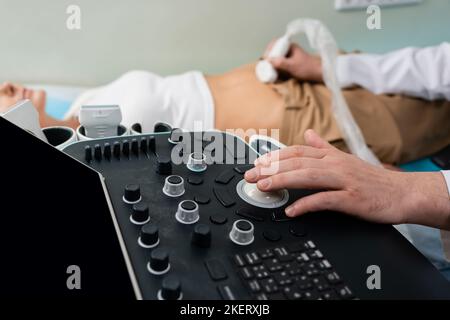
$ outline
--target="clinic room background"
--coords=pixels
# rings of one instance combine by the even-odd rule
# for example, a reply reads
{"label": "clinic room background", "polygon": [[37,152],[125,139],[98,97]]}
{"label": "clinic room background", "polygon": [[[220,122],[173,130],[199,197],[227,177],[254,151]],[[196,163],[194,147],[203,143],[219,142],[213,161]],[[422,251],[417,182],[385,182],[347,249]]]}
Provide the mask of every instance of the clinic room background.
{"label": "clinic room background", "polygon": [[[3,38],[0,42],[0,81],[8,80],[24,83],[45,83],[90,86],[105,83],[132,69],[144,69],[165,75],[196,69],[209,73],[217,73],[256,60],[262,53],[270,40],[282,34],[287,23],[295,18],[310,16],[324,21],[333,32],[341,48],[345,50],[360,50],[379,53],[411,45],[418,46],[435,45],[450,37],[450,0],[423,0],[422,4],[382,9],[382,30],[368,30],[366,26],[367,13],[363,10],[344,12],[335,11],[333,0],[229,0],[225,1],[209,0],[115,0],[113,6],[110,0],[46,0],[34,1],[18,0],[12,1],[0,0],[0,24]],[[71,3],[81,7],[81,30],[67,30],[66,25],[66,9]]]}

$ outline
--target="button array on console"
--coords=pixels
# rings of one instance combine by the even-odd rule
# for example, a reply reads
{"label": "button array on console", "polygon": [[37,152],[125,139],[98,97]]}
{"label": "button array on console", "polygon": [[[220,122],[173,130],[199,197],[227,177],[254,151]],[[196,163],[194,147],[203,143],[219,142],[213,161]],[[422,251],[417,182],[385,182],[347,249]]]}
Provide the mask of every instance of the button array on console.
{"label": "button array on console", "polygon": [[127,139],[121,141],[108,142],[103,143],[105,144],[96,143],[93,147],[89,145],[85,146],[84,153],[84,158],[86,162],[90,163],[94,158],[96,161],[100,161],[103,159],[110,161],[112,157],[118,160],[122,158],[122,156],[129,159],[131,154],[135,156],[135,157],[139,157],[140,152],[146,154],[149,150],[155,153],[155,137],[143,137],[139,140],[138,138],[132,138],[131,142]]}

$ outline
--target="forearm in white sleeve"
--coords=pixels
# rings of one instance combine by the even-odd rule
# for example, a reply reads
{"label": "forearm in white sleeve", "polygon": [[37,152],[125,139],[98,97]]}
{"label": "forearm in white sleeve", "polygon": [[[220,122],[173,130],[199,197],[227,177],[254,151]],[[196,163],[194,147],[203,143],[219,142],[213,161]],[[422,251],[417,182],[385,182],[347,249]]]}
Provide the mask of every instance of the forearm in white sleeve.
{"label": "forearm in white sleeve", "polygon": [[337,76],[340,83],[343,88],[356,85],[363,87],[376,94],[403,94],[430,100],[445,99],[450,101],[450,43],[444,43],[438,46],[419,49],[421,48],[406,48],[383,55],[365,54],[349,54],[339,56],[337,62]]}

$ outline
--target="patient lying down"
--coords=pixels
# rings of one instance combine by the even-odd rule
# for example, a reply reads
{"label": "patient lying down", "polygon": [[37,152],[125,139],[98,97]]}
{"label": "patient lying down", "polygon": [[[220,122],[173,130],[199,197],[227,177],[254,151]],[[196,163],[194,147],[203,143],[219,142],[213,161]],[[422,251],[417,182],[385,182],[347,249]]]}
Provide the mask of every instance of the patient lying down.
{"label": "patient lying down", "polygon": [[[123,117],[123,124],[128,127],[135,123],[140,123],[144,132],[151,132],[156,122],[166,122],[175,127],[192,130],[195,122],[201,121],[204,130],[217,129],[263,130],[269,134],[274,129],[279,129],[279,139],[287,145],[303,144],[303,132],[311,128],[340,149],[347,150],[330,108],[330,93],[322,82],[320,59],[301,50],[305,67],[296,74],[296,78],[289,77],[272,85],[263,84],[257,80],[254,69],[256,64],[245,65],[220,75],[205,75],[196,71],[168,77],[162,77],[146,71],[130,71],[109,84],[83,93],[72,105],[65,120],[55,120],[45,113],[46,96],[44,91],[33,91],[16,84],[6,83],[0,86],[0,113],[4,112],[19,100],[30,99],[39,112],[41,126],[63,125],[75,128],[79,125],[76,116],[81,105],[117,104],[121,106]],[[362,131],[368,145],[383,162],[394,164],[413,160],[437,151],[450,143],[446,130],[449,108],[445,108],[446,114],[443,114],[442,101],[432,102],[401,96],[375,95],[364,89],[355,87],[344,91],[344,95],[355,119]],[[427,119],[417,125],[417,119]]]}

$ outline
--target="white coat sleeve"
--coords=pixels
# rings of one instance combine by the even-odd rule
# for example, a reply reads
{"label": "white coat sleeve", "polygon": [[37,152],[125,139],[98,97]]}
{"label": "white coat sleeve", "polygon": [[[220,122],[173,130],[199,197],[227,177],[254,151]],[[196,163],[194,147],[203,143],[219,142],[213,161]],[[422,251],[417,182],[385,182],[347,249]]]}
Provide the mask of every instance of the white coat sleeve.
{"label": "white coat sleeve", "polygon": [[356,85],[363,87],[376,94],[404,94],[410,96],[431,100],[443,99],[450,100],[450,43],[443,43],[437,47],[417,48],[406,48],[383,55],[365,54],[351,54],[339,56],[337,62],[337,76],[340,83],[343,88]]}

